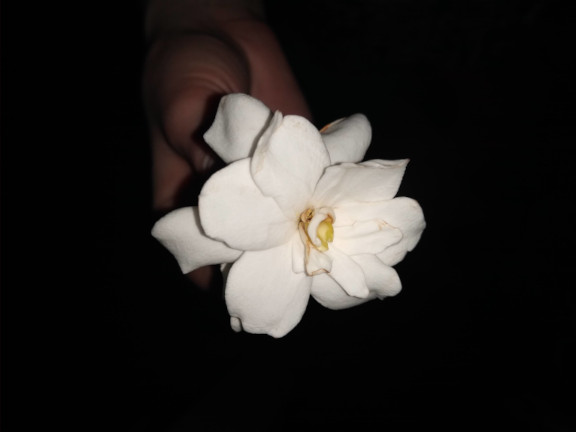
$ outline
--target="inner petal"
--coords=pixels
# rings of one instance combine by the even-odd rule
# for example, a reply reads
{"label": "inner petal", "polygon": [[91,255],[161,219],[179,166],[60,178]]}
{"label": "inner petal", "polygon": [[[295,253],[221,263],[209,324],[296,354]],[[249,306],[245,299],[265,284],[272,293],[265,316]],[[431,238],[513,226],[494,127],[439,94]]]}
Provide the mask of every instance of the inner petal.
{"label": "inner petal", "polygon": [[[316,209],[312,210],[312,217],[309,221],[306,230],[309,238],[317,249],[323,252],[328,250],[328,243],[332,242],[334,238],[334,230],[333,225],[335,221],[335,212],[330,208],[325,207],[325,208]],[[306,212],[310,212],[309,208]]]}
{"label": "inner petal", "polygon": [[306,272],[310,277],[321,273],[331,272],[332,260],[325,252],[329,249],[329,245],[334,239],[334,230],[333,225],[335,218],[334,211],[329,208],[321,208],[319,209],[309,208],[300,214],[300,219],[298,223],[298,229],[304,248],[304,261]]}

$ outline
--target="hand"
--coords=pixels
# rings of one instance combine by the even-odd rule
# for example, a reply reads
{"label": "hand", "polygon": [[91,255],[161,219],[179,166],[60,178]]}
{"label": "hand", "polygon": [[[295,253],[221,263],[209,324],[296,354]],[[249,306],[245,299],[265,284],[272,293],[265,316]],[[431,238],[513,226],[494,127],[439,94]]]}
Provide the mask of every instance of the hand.
{"label": "hand", "polygon": [[[251,1],[195,1],[151,0],[147,6],[146,33],[150,41],[143,76],[143,98],[148,119],[150,143],[152,150],[152,193],[154,210],[162,214],[180,206],[193,205],[204,181],[221,163],[204,142],[202,136],[213,120],[220,97],[229,93],[240,92],[253,95],[271,108],[280,110],[285,114],[296,114],[311,118],[307,105],[273,32],[264,20],[261,3]],[[201,287],[208,288],[212,279],[213,269],[207,266],[190,273],[191,280]]]}

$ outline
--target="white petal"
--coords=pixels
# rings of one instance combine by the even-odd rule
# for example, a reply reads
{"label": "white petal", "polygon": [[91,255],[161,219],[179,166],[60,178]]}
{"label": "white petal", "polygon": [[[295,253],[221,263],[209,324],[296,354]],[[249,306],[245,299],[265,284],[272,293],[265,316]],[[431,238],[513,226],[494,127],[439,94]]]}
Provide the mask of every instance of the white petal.
{"label": "white petal", "polygon": [[370,292],[365,298],[360,298],[348,295],[336,281],[327,274],[323,274],[313,277],[311,294],[315,300],[324,306],[331,309],[342,309],[352,307],[373,299],[378,298],[382,299],[388,296],[396,295],[401,289],[401,282],[395,270],[381,262],[378,258],[373,255],[360,255],[352,258],[361,268],[365,277],[366,284]]}
{"label": "white petal", "polygon": [[354,223],[372,220],[383,220],[399,228],[403,227],[406,221],[423,218],[422,211],[417,202],[410,198],[406,197],[397,197],[391,200],[386,200],[371,202],[348,202],[334,208],[336,219],[334,226],[343,226],[350,225]]}
{"label": "white petal", "polygon": [[293,251],[292,256],[292,267],[293,271],[297,273],[301,273],[305,272],[305,248],[304,244],[300,238],[299,234],[293,238],[292,243],[292,247]]}
{"label": "white petal", "polygon": [[335,227],[334,239],[333,246],[348,255],[369,254],[376,254],[382,252],[388,247],[399,242],[402,238],[402,232],[398,229],[382,220],[373,219],[372,220],[357,222],[352,225]]}
{"label": "white petal", "polygon": [[199,204],[201,223],[207,235],[217,240],[222,241],[232,248],[242,250],[257,250],[270,248],[286,242],[297,230],[297,221],[287,220],[274,199],[263,196],[250,175],[250,159],[244,159],[233,163],[212,175],[203,188],[199,197]]}
{"label": "white petal", "polygon": [[295,327],[300,321],[306,308],[310,292],[311,278],[302,273],[296,273],[292,272],[291,259],[292,249],[290,243],[269,250],[252,252],[245,252],[234,264],[229,273],[225,290],[225,299],[230,316],[234,319],[234,325],[237,329],[240,323],[242,329],[251,333],[265,333],[275,337],[282,337]]}
{"label": "white petal", "polygon": [[370,291],[375,293],[381,299],[388,296],[393,296],[400,292],[401,288],[402,288],[400,279],[395,269],[385,264],[374,255],[370,254],[354,256],[353,260],[361,267],[365,277],[366,284]]}
{"label": "white petal", "polygon": [[348,308],[364,303],[375,298],[376,298],[376,293],[372,292],[367,296],[363,298],[360,298],[348,295],[336,281],[327,274],[320,274],[312,278],[312,287],[311,294],[315,300],[325,307],[336,310]]}
{"label": "white petal", "polygon": [[334,122],[322,129],[322,137],[330,155],[331,163],[335,164],[343,162],[360,162],[363,158],[370,144],[372,133],[371,125],[366,117],[362,114],[355,114],[351,116]]}
{"label": "white petal", "polygon": [[314,195],[313,202],[319,205],[335,207],[350,202],[371,202],[392,199],[397,192],[402,180],[408,159],[394,161],[376,160],[364,162],[360,164],[345,163],[328,167],[318,183]]}
{"label": "white petal", "polygon": [[318,131],[309,121],[302,117],[289,115],[283,118],[281,114],[276,112],[269,126],[260,139],[257,147],[252,158],[251,170],[254,180],[264,195],[274,198],[285,213],[288,218],[297,218],[306,209],[316,185],[324,170],[330,163],[329,155]]}
{"label": "white petal", "polygon": [[369,291],[366,285],[364,274],[360,266],[345,254],[339,251],[335,247],[331,247],[326,253],[332,260],[332,268],[329,274],[344,290],[348,294],[355,297],[364,298],[369,295]]}
{"label": "white petal", "polygon": [[204,139],[215,152],[227,163],[248,157],[252,154],[257,142],[273,114],[268,107],[258,100],[245,94],[230,94],[223,97],[220,101],[213,124],[204,135]]}
{"label": "white petal", "polygon": [[327,217],[331,217],[332,221],[335,219],[335,215],[334,211],[330,208],[318,208],[320,209],[315,209],[315,213],[308,225],[307,232],[310,239],[314,242],[316,246],[320,246],[321,242],[317,235],[317,231],[319,226]]}
{"label": "white petal", "polygon": [[316,275],[320,273],[330,272],[332,269],[332,258],[325,253],[319,251],[312,247],[310,247],[308,258],[306,262],[306,273],[311,276]]}
{"label": "white petal", "polygon": [[[402,260],[408,251],[412,250],[418,242],[426,225],[422,209],[416,200],[406,197],[398,197],[390,200],[368,203],[349,203],[335,208],[336,218],[336,224],[349,225],[361,221],[380,220],[402,232],[402,239],[395,244],[391,245],[377,255],[387,265],[393,266]],[[336,233],[343,229],[335,225],[335,243],[338,238]]]}
{"label": "white petal", "polygon": [[241,251],[229,248],[224,243],[211,239],[204,234],[201,227],[197,207],[185,207],[173,211],[160,218],[153,226],[151,233],[156,239],[174,255],[183,273],[187,273],[200,267],[208,265],[233,262],[241,255]]}
{"label": "white petal", "polygon": [[405,197],[398,197],[383,205],[383,212],[385,220],[402,231],[403,237],[401,241],[396,244],[389,247],[377,256],[386,264],[392,266],[400,262],[409,251],[413,250],[419,241],[426,226],[426,224],[423,212],[418,202],[413,199]]}

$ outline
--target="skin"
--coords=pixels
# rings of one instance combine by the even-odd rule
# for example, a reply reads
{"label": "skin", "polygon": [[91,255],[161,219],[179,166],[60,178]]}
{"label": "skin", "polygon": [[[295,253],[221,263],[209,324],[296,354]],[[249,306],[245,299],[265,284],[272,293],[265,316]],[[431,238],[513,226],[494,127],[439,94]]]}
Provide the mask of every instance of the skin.
{"label": "skin", "polygon": [[[311,119],[309,109],[273,31],[266,22],[262,2],[250,0],[149,0],[146,5],[145,22],[145,33],[148,49],[143,74],[143,100],[147,116],[152,154],[152,191],[153,209],[159,215],[179,207],[196,204],[195,199],[203,183],[212,172],[223,165],[211,151],[201,137],[213,120],[220,97],[229,93],[240,92],[252,95],[274,110],[279,110],[285,114],[296,114]],[[215,273],[214,267],[204,267],[188,274],[189,278],[201,288],[209,288]]]}

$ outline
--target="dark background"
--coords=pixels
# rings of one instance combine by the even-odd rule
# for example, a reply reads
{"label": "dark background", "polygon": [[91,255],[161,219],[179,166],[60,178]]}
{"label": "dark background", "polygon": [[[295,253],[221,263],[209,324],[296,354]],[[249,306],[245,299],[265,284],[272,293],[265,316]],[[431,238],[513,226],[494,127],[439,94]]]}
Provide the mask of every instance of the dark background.
{"label": "dark background", "polygon": [[66,430],[131,431],[236,430],[243,427],[266,431],[295,430],[306,425],[329,429],[402,431],[428,429],[478,431],[490,428],[529,431],[567,431],[576,429],[574,405],[575,322],[574,209],[574,17],[571,2],[478,0],[466,1],[310,1],[267,2],[270,18],[312,108],[317,126],[356,112],[367,114],[375,134],[367,158],[411,158],[400,193],[419,200],[429,224],[417,248],[396,266],[405,288],[398,296],[335,313],[311,301],[302,322],[283,339],[231,332],[221,291],[201,292],[180,275],[172,257],[151,238],[150,188],[148,142],[140,98],[140,80],[145,50],[140,3],[109,2],[71,7],[53,4],[16,12],[3,7],[2,64],[2,413],[3,431],[31,430],[32,425]]}

